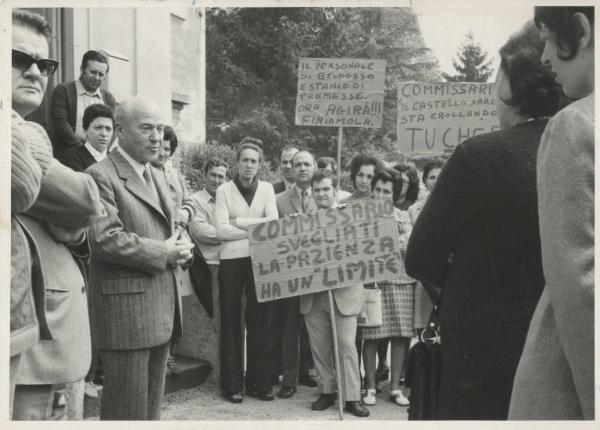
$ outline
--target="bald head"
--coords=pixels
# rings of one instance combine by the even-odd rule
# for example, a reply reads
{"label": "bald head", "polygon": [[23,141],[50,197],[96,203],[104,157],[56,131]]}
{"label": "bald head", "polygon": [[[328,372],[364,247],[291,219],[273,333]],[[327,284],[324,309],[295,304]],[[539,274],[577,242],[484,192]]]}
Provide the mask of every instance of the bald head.
{"label": "bald head", "polygon": [[164,129],[164,122],[162,113],[156,104],[145,98],[136,96],[125,100],[118,105],[115,116],[119,135],[119,146],[131,156],[135,160],[143,164],[153,161],[158,157],[159,153],[160,145],[163,139]]}

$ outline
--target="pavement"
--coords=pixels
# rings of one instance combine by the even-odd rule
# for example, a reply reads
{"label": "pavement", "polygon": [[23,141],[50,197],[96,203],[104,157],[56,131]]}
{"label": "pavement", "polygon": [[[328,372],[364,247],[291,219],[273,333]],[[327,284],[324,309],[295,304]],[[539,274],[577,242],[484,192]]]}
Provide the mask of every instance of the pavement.
{"label": "pavement", "polygon": [[[274,401],[263,401],[246,396],[241,404],[232,404],[222,398],[216,385],[208,382],[194,388],[183,390],[167,395],[163,404],[161,420],[208,420],[212,421],[243,420],[339,420],[337,403],[332,407],[324,411],[312,411],[309,406],[319,395],[319,389],[301,386],[291,399],[281,399],[276,396]],[[401,407],[390,401],[388,387],[384,384],[382,392],[377,395],[377,405],[368,407],[371,413],[368,418],[358,418],[344,411],[344,420],[396,420],[403,421],[407,420],[407,407]],[[280,385],[274,387],[274,393],[278,392]]]}

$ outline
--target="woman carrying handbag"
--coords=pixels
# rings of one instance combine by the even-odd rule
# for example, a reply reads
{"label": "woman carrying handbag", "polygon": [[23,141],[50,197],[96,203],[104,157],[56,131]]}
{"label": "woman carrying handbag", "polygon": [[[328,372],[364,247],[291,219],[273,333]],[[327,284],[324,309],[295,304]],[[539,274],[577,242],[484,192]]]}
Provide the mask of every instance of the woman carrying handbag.
{"label": "woman carrying handbag", "polygon": [[[362,402],[369,406],[376,405],[376,356],[379,339],[390,339],[392,347],[391,354],[391,373],[390,400],[400,406],[406,406],[410,403],[400,388],[400,381],[410,340],[413,333],[413,308],[414,280],[405,273],[402,264],[398,278],[373,284],[373,288],[378,288],[381,293],[381,325],[370,327],[365,326],[359,327],[358,339],[364,341],[363,356],[367,387],[367,392]],[[402,179],[398,172],[392,169],[378,170],[373,177],[372,184],[373,196],[376,198],[396,200],[402,188]],[[407,212],[396,209],[394,214],[400,237],[400,253],[404,256],[411,231],[411,222]]]}

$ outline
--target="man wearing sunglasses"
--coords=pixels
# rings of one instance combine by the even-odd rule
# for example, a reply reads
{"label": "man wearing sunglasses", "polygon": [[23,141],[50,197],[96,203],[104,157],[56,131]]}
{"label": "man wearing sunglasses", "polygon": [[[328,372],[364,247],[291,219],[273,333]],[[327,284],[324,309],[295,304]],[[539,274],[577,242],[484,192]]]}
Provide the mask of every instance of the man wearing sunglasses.
{"label": "man wearing sunglasses", "polygon": [[99,87],[106,77],[109,70],[109,65],[107,55],[101,51],[90,50],[84,54],[80,70],[81,74],[78,80],[57,85],[52,94],[51,103],[51,117],[53,128],[53,136],[52,141],[55,157],[61,159],[67,149],[82,145],[87,141],[83,126],[83,114],[85,109],[91,105],[100,103],[108,105],[114,110],[116,103],[115,99],[109,91]]}
{"label": "man wearing sunglasses", "polygon": [[58,62],[48,59],[50,29],[43,16],[21,9],[12,9],[12,75],[11,162],[11,258],[10,373],[11,417],[17,420],[43,420],[52,417],[53,396],[57,385],[82,379],[87,372],[90,362],[90,334],[85,281],[79,269],[77,257],[85,258],[89,253],[85,232],[85,228],[91,219],[104,213],[97,187],[92,178],[85,174],[75,172],[52,157],[52,148],[45,130],[38,124],[24,119],[42,104],[49,76],[56,71]]}

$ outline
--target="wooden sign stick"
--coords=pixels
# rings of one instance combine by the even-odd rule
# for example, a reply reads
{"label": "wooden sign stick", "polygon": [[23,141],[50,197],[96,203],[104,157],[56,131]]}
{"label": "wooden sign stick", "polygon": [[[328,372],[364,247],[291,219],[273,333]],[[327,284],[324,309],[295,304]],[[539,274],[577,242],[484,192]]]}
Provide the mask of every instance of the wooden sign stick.
{"label": "wooden sign stick", "polygon": [[342,168],[341,163],[342,141],[342,139],[343,127],[339,127],[338,130],[338,135],[337,156],[337,190],[339,191],[341,184],[341,172]]}
{"label": "wooden sign stick", "polygon": [[343,407],[342,402],[344,397],[342,392],[341,377],[341,373],[339,357],[339,353],[337,337],[337,331],[335,321],[335,313],[333,298],[331,290],[328,290],[328,295],[330,311],[330,317],[332,329],[333,338],[334,354],[334,359],[336,374],[336,378],[338,398],[338,405],[339,419],[343,421]]}

